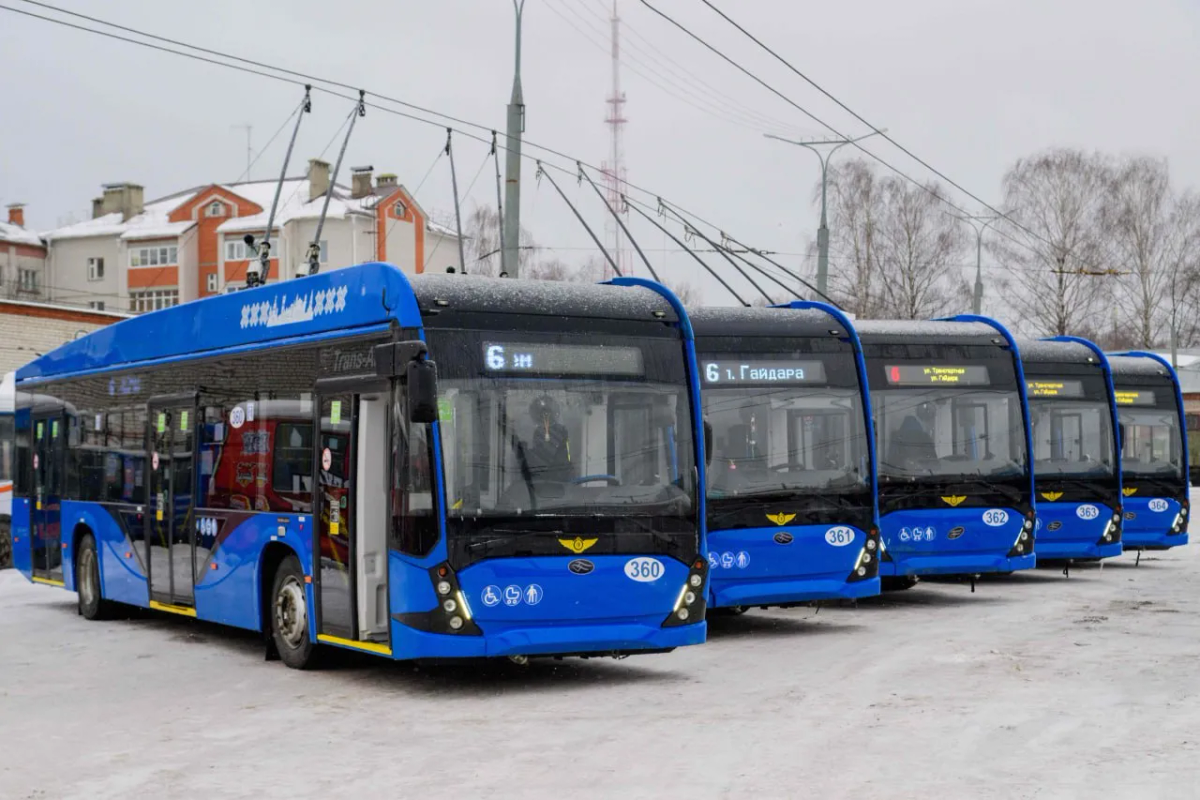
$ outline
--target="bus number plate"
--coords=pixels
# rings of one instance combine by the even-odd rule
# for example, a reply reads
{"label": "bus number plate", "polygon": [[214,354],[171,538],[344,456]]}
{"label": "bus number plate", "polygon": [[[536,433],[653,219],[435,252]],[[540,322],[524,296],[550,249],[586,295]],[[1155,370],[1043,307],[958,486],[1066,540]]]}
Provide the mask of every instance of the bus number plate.
{"label": "bus number plate", "polygon": [[664,572],[663,564],[655,558],[640,557],[629,560],[624,567],[625,574],[632,580],[640,582],[653,582],[660,578]]}

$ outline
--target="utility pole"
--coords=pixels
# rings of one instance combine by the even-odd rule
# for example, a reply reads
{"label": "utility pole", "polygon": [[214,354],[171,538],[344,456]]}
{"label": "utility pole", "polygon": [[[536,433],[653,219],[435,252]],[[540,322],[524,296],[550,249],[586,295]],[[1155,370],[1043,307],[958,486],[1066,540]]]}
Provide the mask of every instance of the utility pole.
{"label": "utility pole", "polygon": [[247,123],[230,126],[235,129],[244,129],[246,133],[246,151],[247,165],[244,180],[250,180],[250,175],[252,160],[252,150],[251,141],[253,125]]}
{"label": "utility pole", "polygon": [[[810,150],[818,156],[821,166],[821,212],[817,238],[818,248],[817,290],[823,296],[828,295],[828,251],[829,237],[826,208],[827,168],[833,153],[845,145],[853,144],[875,135],[885,133],[887,129],[883,128],[852,139],[842,138],[835,139],[795,140],[788,139],[771,134],[764,134],[765,137],[800,146]],[[818,147],[833,145],[828,151],[822,151]]]}
{"label": "utility pole", "polygon": [[983,287],[981,266],[982,258],[982,237],[987,228],[995,222],[1003,218],[996,215],[961,215],[953,214],[952,216],[968,223],[976,233],[977,245],[977,259],[972,308],[973,313],[979,316],[982,312]]}
{"label": "utility pole", "polygon": [[504,239],[500,269],[512,278],[519,278],[520,211],[521,136],[525,129],[525,109],[520,75],[522,20],[524,0],[513,0],[516,21],[514,74],[511,96],[507,109],[505,214],[503,222]]}

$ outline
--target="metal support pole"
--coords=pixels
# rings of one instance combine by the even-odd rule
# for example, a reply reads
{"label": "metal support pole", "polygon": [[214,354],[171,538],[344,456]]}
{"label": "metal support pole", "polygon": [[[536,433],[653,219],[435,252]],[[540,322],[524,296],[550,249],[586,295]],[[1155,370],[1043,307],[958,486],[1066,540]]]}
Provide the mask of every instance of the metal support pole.
{"label": "metal support pole", "polygon": [[466,266],[460,207],[455,164],[451,145],[452,137],[452,129],[447,127],[447,139],[445,150],[450,162],[456,221],[456,230],[460,260],[460,272],[466,275]]}
{"label": "metal support pole", "polygon": [[[832,155],[841,147],[859,142],[874,135],[887,133],[885,128],[851,139],[844,138],[806,141],[792,140],[770,134],[763,134],[767,138],[774,139],[806,148],[815,153],[819,157],[821,168],[821,204],[820,221],[817,234],[818,256],[816,283],[816,290],[823,297],[828,296],[828,275],[829,233],[827,223],[827,168]],[[834,145],[829,151],[823,152],[817,147]]]}
{"label": "metal support pole", "polygon": [[501,267],[499,271],[500,277],[509,277],[504,268],[504,208],[502,198],[503,188],[498,158],[497,137],[497,132],[492,130],[491,153],[494,162],[497,198],[497,218],[499,242],[499,249],[501,257]]}
{"label": "metal support pole", "polygon": [[967,222],[972,228],[976,234],[977,244],[977,258],[972,303],[972,312],[977,315],[982,314],[983,287],[982,274],[982,241],[983,235],[987,228],[1003,218],[995,215],[962,215],[950,214],[955,218]]}
{"label": "metal support pole", "polygon": [[503,220],[504,229],[501,270],[514,278],[519,277],[521,137],[525,129],[525,107],[520,75],[522,19],[524,0],[513,0],[516,18],[514,75],[511,96],[507,111],[506,146],[506,172],[505,205],[507,212]]}

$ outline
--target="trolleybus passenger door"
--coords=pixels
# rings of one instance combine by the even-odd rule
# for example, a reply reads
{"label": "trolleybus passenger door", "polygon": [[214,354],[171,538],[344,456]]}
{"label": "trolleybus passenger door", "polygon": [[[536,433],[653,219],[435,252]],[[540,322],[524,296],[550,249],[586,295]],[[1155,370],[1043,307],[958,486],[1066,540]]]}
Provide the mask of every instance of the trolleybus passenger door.
{"label": "trolleybus passenger door", "polygon": [[387,469],[389,392],[386,383],[362,385],[363,391],[319,394],[316,446],[317,493],[316,526],[318,564],[319,634],[357,641],[387,641],[388,626],[387,575]]}
{"label": "trolleybus passenger door", "polygon": [[151,404],[149,411],[149,435],[147,511],[145,516],[147,528],[146,541],[151,601],[173,605],[189,607],[194,605],[193,551],[194,535],[192,520],[194,481],[193,463],[196,408],[194,399],[182,403]]}
{"label": "trolleybus passenger door", "polygon": [[62,411],[49,414],[35,414],[32,419],[34,440],[32,463],[34,494],[31,513],[32,521],[32,567],[34,579],[60,583],[63,579],[61,533],[61,503],[65,466],[66,421]]}

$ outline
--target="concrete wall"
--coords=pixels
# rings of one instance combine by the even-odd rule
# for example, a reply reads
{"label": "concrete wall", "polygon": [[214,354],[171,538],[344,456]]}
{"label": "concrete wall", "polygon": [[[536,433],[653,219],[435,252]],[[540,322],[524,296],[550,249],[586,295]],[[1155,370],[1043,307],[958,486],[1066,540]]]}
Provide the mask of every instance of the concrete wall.
{"label": "concrete wall", "polygon": [[39,287],[44,287],[47,282],[45,269],[46,259],[44,251],[34,246],[0,242],[0,289],[7,295],[12,295],[17,285],[19,269],[31,269],[37,271]]}
{"label": "concrete wall", "polygon": [[123,318],[119,316],[61,307],[49,307],[0,301],[0,375],[16,369],[37,357],[75,338],[80,332],[89,333]]}

